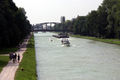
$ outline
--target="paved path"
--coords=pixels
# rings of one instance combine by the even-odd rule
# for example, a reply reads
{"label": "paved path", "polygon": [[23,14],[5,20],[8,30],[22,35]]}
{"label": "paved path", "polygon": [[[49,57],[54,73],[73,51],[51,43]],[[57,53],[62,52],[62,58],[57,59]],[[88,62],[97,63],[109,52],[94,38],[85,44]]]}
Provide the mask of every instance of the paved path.
{"label": "paved path", "polygon": [[9,56],[9,54],[0,54],[0,56]]}
{"label": "paved path", "polygon": [[[0,80],[14,80],[15,74],[19,66],[19,63],[18,62],[14,63],[11,61],[10,60],[6,66],[5,66],[0,74]],[[21,61],[20,59],[20,63],[21,62],[23,55],[23,54],[26,50],[26,46],[30,37],[29,35],[28,39],[25,39],[21,46],[21,48],[17,51],[15,52],[18,53],[20,54]]]}

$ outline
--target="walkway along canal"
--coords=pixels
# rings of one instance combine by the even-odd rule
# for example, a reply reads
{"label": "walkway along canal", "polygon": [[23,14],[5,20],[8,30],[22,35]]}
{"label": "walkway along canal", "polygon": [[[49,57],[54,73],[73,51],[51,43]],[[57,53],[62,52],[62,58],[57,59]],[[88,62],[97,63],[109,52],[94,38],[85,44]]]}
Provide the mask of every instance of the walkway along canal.
{"label": "walkway along canal", "polygon": [[[43,33],[39,32],[34,34],[35,38],[36,57],[37,63],[37,68],[38,80],[120,80],[120,75],[119,77],[120,71],[120,46],[116,45],[99,42],[91,40],[84,39],[78,38],[74,38],[72,37],[69,39],[71,44],[71,47],[66,47],[61,45],[61,40],[53,37],[51,36],[55,33],[48,33],[50,32]],[[52,39],[53,41],[50,40]]]}

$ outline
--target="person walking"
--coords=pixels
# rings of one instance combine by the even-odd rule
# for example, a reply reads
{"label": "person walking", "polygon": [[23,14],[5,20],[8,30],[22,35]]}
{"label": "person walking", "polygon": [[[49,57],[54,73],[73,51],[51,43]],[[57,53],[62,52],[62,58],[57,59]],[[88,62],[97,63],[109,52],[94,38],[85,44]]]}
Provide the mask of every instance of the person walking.
{"label": "person walking", "polygon": [[11,51],[9,54],[9,58],[11,61],[13,57],[13,53]]}
{"label": "person walking", "polygon": [[17,54],[15,53],[13,53],[13,63],[17,62],[16,61]]}
{"label": "person walking", "polygon": [[18,60],[18,64],[20,60],[20,55],[18,53],[18,59],[17,57]]}

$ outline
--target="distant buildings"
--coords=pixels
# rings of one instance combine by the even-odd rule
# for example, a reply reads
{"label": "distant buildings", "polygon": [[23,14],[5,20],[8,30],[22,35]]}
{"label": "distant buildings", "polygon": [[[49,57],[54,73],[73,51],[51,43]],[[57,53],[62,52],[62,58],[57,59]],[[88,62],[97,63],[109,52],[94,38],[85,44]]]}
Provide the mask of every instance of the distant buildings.
{"label": "distant buildings", "polygon": [[65,16],[62,16],[61,19],[61,23],[64,23],[65,21]]}

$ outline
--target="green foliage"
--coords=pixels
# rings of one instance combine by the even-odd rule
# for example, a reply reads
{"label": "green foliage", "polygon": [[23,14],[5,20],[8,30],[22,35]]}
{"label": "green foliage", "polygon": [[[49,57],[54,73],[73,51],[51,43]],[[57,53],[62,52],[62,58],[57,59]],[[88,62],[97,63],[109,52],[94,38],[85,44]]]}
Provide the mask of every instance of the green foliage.
{"label": "green foliage", "polygon": [[7,62],[8,64],[9,58],[8,56],[7,56],[0,56],[0,73],[5,65],[6,67]]}
{"label": "green foliage", "polygon": [[88,31],[90,36],[97,36],[98,32],[98,22],[97,17],[98,19],[98,15],[97,11],[92,11],[92,12],[88,14],[87,19],[87,25],[89,29],[89,31]]}
{"label": "green foliage", "polygon": [[0,50],[0,54],[7,54],[11,52],[14,52],[18,50],[18,48],[5,48]]}
{"label": "green foliage", "polygon": [[[83,35],[96,37],[103,38],[116,38],[120,39],[120,0],[104,0],[102,4],[99,6],[98,10],[94,11],[96,10],[90,12],[87,16],[78,16],[77,18],[73,19],[68,22],[68,21],[65,22],[65,26],[67,29],[67,31],[69,31],[75,34],[78,34]],[[57,27],[59,27],[58,25]]]}
{"label": "green foliage", "polygon": [[[15,80],[36,80],[37,76],[36,78],[36,66],[35,55],[34,42],[34,38],[32,37],[27,46],[27,50],[24,54],[24,56],[21,63],[20,64],[18,71],[17,69]],[[25,69],[22,71],[21,68]]]}
{"label": "green foliage", "polygon": [[25,12],[23,8],[18,8],[14,3],[12,0],[0,0],[0,49],[3,48],[5,48],[17,46],[22,39],[29,34],[31,27],[31,26],[25,15]]}
{"label": "green foliage", "polygon": [[104,42],[107,43],[120,45],[120,40],[118,39],[104,39],[93,37],[86,36],[76,35],[70,35],[73,37],[81,38],[88,39],[96,41]]}

